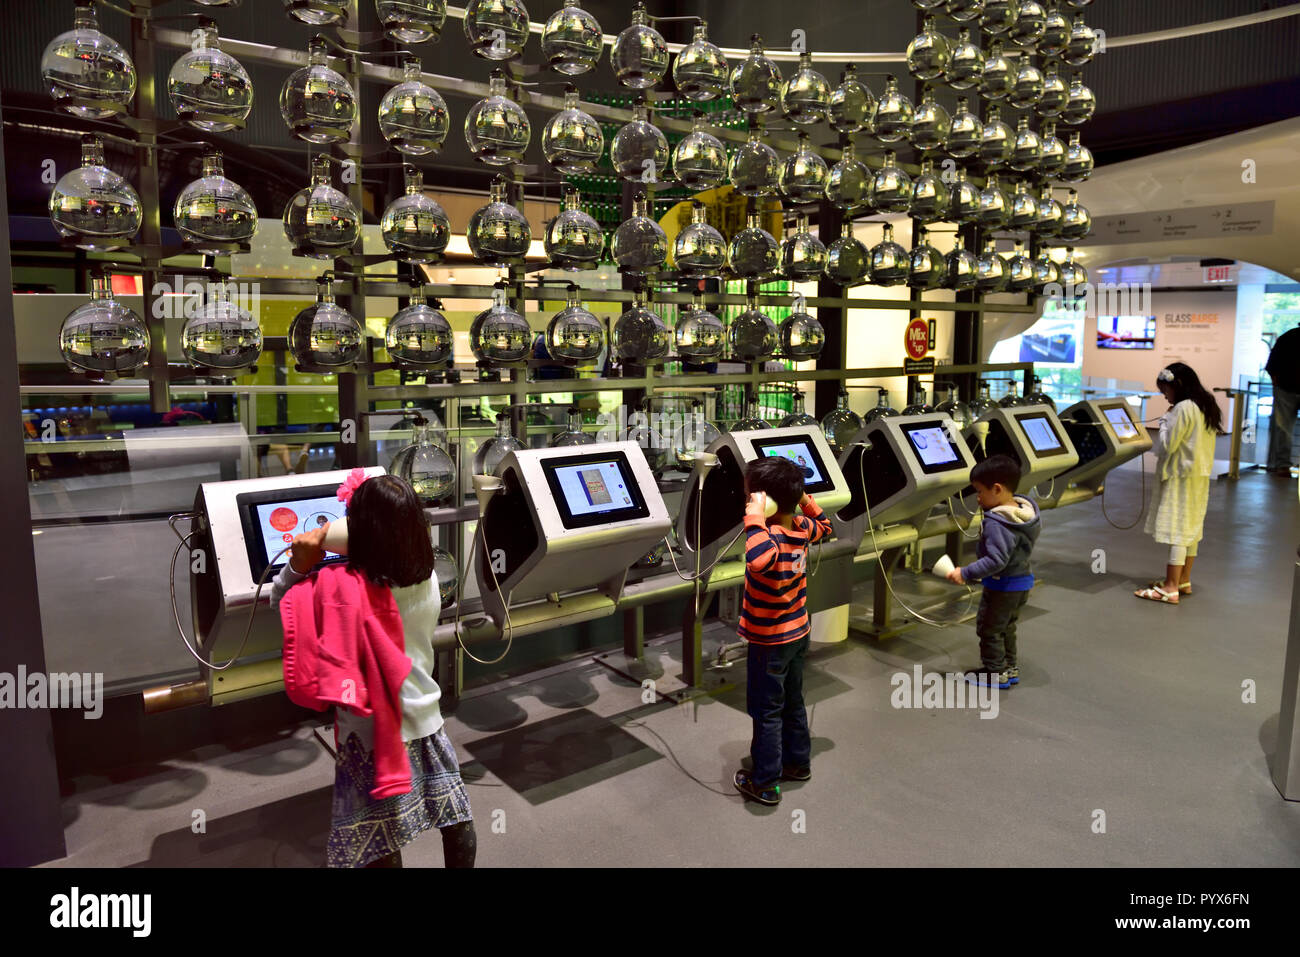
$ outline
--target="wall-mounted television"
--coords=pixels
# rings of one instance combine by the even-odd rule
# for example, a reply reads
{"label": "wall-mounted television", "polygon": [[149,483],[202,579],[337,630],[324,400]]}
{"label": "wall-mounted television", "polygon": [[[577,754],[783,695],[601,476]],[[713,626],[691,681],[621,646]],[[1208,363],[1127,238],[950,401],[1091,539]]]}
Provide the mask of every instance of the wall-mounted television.
{"label": "wall-mounted television", "polygon": [[1097,344],[1098,348],[1141,350],[1150,350],[1155,348],[1156,316],[1128,316],[1098,317],[1097,321]]}

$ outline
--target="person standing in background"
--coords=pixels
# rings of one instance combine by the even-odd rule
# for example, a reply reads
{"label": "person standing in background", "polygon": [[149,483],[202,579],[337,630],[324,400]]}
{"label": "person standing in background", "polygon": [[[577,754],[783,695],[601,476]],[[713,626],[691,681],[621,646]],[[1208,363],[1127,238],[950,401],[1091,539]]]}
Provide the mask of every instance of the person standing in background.
{"label": "person standing in background", "polygon": [[1273,402],[1267,470],[1270,475],[1291,478],[1292,437],[1295,419],[1300,403],[1300,326],[1282,334],[1273,346],[1265,368],[1272,382]]}

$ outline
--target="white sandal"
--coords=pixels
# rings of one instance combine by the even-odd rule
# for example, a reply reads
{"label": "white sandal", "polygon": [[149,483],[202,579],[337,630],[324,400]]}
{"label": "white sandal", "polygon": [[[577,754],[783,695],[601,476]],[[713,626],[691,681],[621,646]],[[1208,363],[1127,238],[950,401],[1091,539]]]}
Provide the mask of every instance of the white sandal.
{"label": "white sandal", "polygon": [[1179,601],[1178,591],[1170,593],[1157,586],[1152,586],[1134,592],[1135,597],[1143,599],[1178,605]]}

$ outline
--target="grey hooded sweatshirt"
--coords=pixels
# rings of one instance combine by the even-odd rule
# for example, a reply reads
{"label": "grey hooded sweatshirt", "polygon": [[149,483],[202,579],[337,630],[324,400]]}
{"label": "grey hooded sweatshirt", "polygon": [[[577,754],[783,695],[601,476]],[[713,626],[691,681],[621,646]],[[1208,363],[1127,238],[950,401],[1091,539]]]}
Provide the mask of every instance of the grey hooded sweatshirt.
{"label": "grey hooded sweatshirt", "polygon": [[984,588],[995,591],[1026,591],[1033,587],[1034,578],[1030,569],[1029,558],[1041,528],[1040,514],[1036,503],[1027,497],[1016,496],[1014,504],[999,506],[985,512],[977,548],[977,560],[961,569],[963,578],[967,581],[984,580]]}

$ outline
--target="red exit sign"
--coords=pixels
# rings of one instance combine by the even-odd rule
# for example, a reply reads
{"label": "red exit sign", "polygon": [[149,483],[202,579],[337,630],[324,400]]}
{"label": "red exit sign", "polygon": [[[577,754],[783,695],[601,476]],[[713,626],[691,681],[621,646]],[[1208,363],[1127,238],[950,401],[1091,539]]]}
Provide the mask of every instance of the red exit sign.
{"label": "red exit sign", "polygon": [[1213,266],[1203,267],[1203,281],[1206,283],[1219,283],[1232,281],[1232,266],[1225,265],[1223,266]]}

